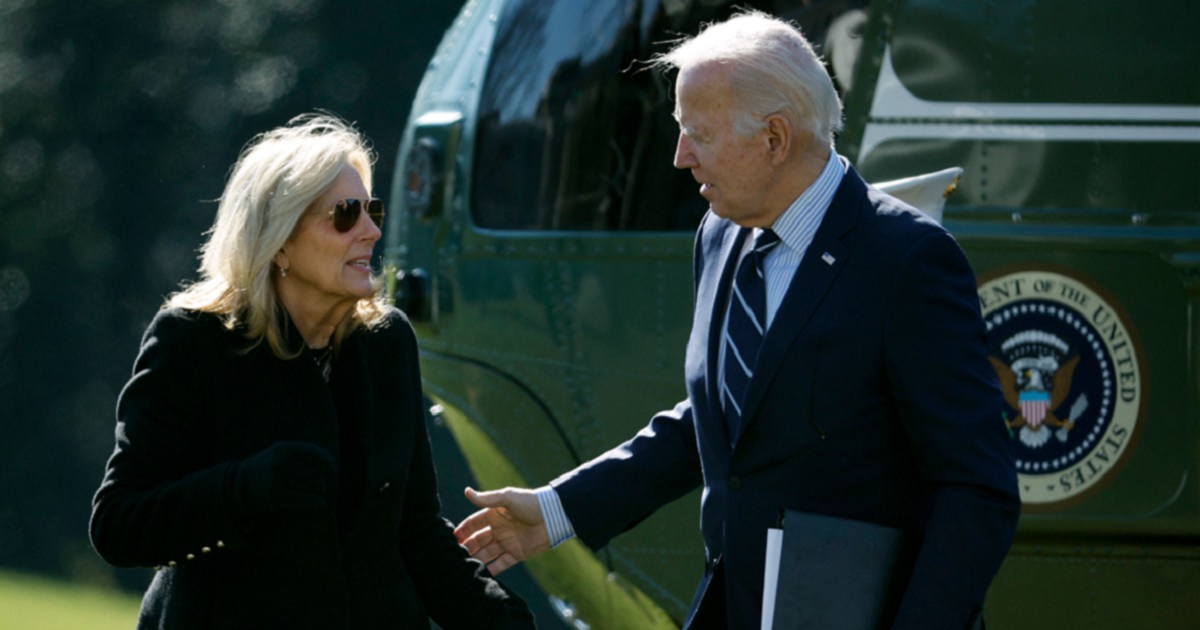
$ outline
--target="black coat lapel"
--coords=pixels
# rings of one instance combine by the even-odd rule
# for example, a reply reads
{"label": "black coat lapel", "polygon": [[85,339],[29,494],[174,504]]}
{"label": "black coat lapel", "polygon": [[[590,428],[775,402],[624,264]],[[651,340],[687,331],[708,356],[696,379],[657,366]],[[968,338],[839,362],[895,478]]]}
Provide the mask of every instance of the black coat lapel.
{"label": "black coat lapel", "polygon": [[339,520],[343,534],[353,531],[363,516],[372,463],[372,448],[374,408],[373,387],[366,361],[363,331],[358,330],[347,336],[336,357],[329,384],[336,405],[339,436]]}
{"label": "black coat lapel", "polygon": [[[287,311],[281,305],[277,305],[277,313],[285,323],[282,342],[288,352],[299,353],[295,357],[281,361],[279,370],[281,387],[302,401],[303,418],[284,418],[279,421],[304,426],[307,432],[304,438],[316,444],[333,449],[337,449],[338,439],[336,409],[311,352]],[[273,360],[274,356],[264,339],[255,350],[263,352]],[[264,366],[263,373],[268,374],[276,370],[268,371]],[[338,457],[335,451],[332,456]]]}

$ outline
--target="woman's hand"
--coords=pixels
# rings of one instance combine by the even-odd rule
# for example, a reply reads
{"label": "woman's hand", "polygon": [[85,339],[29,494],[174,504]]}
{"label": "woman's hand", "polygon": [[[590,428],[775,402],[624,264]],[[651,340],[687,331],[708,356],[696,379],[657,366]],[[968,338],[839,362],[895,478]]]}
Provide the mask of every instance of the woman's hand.
{"label": "woman's hand", "polygon": [[238,464],[235,483],[236,497],[242,509],[247,513],[284,509],[314,509],[330,505],[330,494],[336,486],[336,463],[328,450],[314,444],[305,442],[278,442]]}

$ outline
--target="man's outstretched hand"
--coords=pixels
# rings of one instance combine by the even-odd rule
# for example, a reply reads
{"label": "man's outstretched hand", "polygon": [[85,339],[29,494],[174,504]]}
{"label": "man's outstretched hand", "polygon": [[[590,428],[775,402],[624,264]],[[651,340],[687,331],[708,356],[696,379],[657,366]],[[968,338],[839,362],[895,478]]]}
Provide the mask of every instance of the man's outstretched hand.
{"label": "man's outstretched hand", "polygon": [[549,548],[549,541],[536,496],[532,490],[511,487],[494,491],[480,492],[468,487],[463,493],[470,502],[481,509],[462,521],[454,531],[460,544],[464,545],[471,555],[485,564],[492,575],[497,575],[509,568]]}

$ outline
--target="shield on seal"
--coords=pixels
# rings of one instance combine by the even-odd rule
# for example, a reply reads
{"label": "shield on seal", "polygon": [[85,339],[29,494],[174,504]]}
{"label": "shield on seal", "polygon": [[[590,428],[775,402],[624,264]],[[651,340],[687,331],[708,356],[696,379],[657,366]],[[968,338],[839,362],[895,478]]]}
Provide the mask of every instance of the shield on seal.
{"label": "shield on seal", "polygon": [[1050,401],[1050,392],[1034,390],[1027,390],[1019,393],[1019,401],[1021,412],[1032,430],[1037,430],[1041,424],[1046,414]]}

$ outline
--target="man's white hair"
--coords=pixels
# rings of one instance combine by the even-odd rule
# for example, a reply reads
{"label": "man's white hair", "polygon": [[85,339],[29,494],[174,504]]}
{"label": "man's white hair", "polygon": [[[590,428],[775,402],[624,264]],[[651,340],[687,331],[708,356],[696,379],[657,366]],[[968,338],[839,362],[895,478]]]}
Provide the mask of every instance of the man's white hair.
{"label": "man's white hair", "polygon": [[766,116],[778,113],[784,116],[797,128],[806,130],[823,143],[832,146],[834,133],[842,128],[842,105],[831,78],[822,61],[797,27],[790,23],[760,11],[747,10],[725,21],[708,25],[696,36],[679,42],[669,51],[654,58],[650,64],[661,68],[676,68],[683,70],[706,63],[714,62],[729,66],[730,86],[739,99],[741,111],[734,123],[736,132],[748,135],[764,128]]}

